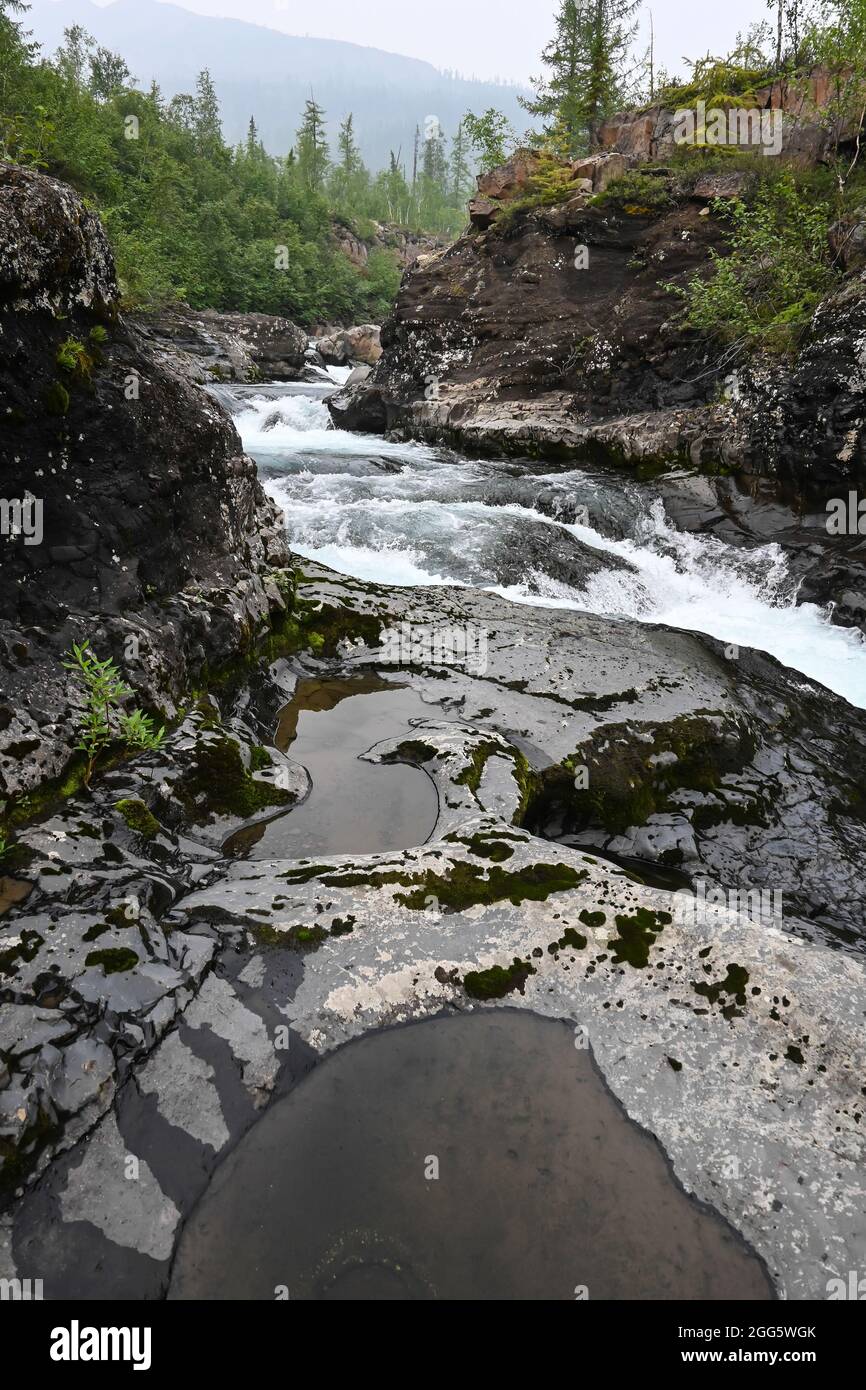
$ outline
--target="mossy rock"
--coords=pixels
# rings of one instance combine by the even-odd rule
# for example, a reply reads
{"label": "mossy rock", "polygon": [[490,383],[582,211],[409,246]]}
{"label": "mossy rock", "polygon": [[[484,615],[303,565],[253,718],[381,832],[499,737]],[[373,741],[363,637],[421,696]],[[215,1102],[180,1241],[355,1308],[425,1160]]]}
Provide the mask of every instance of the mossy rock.
{"label": "mossy rock", "polygon": [[139,962],[139,956],[129,948],[121,947],[119,948],[109,948],[89,953],[85,959],[85,966],[94,967],[102,966],[104,976],[128,971],[134,969]]}
{"label": "mossy rock", "polygon": [[463,983],[465,991],[470,997],[480,1000],[488,1000],[502,998],[515,991],[524,994],[527,978],[537,973],[532,965],[515,957],[512,964],[508,967],[494,966],[484,971],[469,972],[464,976]]}
{"label": "mossy rock", "polygon": [[161,833],[162,828],[143,801],[137,798],[126,798],[115,803],[114,808],[119,812],[129,829],[145,838],[150,839]]}
{"label": "mossy rock", "polygon": [[192,824],[202,824],[213,816],[234,817],[246,820],[254,817],[265,809],[294,804],[296,797],[287,790],[255,780],[245,767],[238,744],[227,736],[211,742],[200,744],[192,764],[175,784],[174,791],[184,805]]}
{"label": "mossy rock", "polygon": [[427,870],[419,887],[408,893],[395,894],[395,901],[413,910],[425,910],[432,896],[445,911],[461,911],[473,906],[508,901],[517,906],[526,901],[543,901],[555,893],[570,891],[587,877],[587,871],[574,869],[564,864],[534,864],[511,873],[494,864],[488,869],[462,861],[454,864],[446,876]]}

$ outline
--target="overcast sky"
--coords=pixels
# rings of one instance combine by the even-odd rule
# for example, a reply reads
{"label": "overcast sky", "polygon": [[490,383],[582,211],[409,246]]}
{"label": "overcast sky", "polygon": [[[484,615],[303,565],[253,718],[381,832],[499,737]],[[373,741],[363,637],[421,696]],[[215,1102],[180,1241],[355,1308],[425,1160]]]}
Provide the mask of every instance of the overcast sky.
{"label": "overcast sky", "polygon": [[[308,0],[184,0],[181,7],[202,14],[234,17],[281,29],[290,34],[342,39],[424,59],[441,68],[455,68],[465,75],[526,81],[538,70],[538,55],[550,36],[557,0],[324,0],[316,6]],[[710,50],[717,54],[731,48],[738,31],[767,16],[766,0],[725,0],[724,4],[702,6],[686,0],[654,0],[644,5],[644,21],[652,9],[655,31],[656,62],[674,74],[685,75],[682,56],[695,57]]]}

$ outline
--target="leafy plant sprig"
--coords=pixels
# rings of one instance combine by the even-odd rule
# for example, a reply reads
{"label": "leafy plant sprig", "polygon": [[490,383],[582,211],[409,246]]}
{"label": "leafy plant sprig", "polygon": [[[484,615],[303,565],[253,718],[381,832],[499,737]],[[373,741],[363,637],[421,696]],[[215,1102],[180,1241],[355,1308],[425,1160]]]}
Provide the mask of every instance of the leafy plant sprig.
{"label": "leafy plant sprig", "polygon": [[119,705],[133,693],[112,659],[99,660],[88,643],[74,644],[66,655],[72,659],[63,662],[64,668],[73,672],[83,686],[86,702],[79,730],[79,741],[75,747],[87,756],[84,782],[89,788],[99,754],[118,736],[129,749],[137,751],[155,751],[161,746],[165,735],[165,728],[155,729],[153,718],[137,708],[130,713],[120,712]]}

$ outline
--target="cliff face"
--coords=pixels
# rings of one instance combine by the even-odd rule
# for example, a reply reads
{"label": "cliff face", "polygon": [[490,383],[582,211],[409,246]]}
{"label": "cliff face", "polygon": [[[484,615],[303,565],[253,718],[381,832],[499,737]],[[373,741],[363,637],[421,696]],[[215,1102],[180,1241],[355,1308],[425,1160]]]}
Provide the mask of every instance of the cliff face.
{"label": "cliff face", "polygon": [[711,209],[711,200],[738,193],[743,175],[682,178],[660,169],[651,208],[619,198],[607,185],[612,155],[575,167],[575,192],[561,205],[520,210],[508,205],[509,181],[496,185],[503,200],[491,224],[475,206],[476,224],[447,251],[421,262],[404,280],[394,313],[382,331],[383,357],[370,379],[331,401],[333,418],[345,427],[379,431],[399,429],[473,450],[689,463],[706,469],[772,476],[806,493],[866,478],[866,412],[861,346],[866,325],[866,283],[855,275],[818,310],[794,363],[764,357],[732,372],[732,360],[719,346],[678,323],[682,303],[672,291],[709,267],[711,252],[724,252],[724,225]]}
{"label": "cliff face", "polygon": [[[807,166],[825,157],[838,141],[843,145],[853,144],[857,134],[854,122],[834,118],[831,112],[835,88],[835,77],[825,68],[817,67],[799,79],[778,79],[743,98],[745,108],[767,113],[778,112],[784,116],[785,129],[784,154],[787,161]],[[600,130],[601,147],[641,161],[664,160],[675,151],[675,110],[670,107],[656,105],[643,110],[623,112],[613,116]]]}
{"label": "cliff face", "polygon": [[13,510],[5,508],[0,567],[0,797],[30,788],[61,770],[74,745],[75,710],[60,656],[73,640],[89,638],[100,656],[114,655],[141,701],[171,711],[179,694],[204,664],[227,659],[267,620],[269,602],[263,577],[267,564],[284,558],[274,515],[231,422],[203,393],[170,370],[119,315],[113,259],[101,226],[70,189],[43,175],[4,165],[0,171],[0,496],[7,503],[24,502],[28,533],[14,534]]}

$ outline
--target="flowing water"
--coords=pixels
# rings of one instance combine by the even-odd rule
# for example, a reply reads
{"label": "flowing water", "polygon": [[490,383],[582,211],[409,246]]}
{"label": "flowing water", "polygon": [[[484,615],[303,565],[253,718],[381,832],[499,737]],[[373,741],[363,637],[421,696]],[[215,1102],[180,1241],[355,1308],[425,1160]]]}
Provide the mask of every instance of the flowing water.
{"label": "flowing water", "polygon": [[[324,398],[332,388],[327,383],[216,389],[231,410],[247,450],[257,461],[265,486],[284,511],[289,542],[294,552],[356,578],[397,586],[454,584],[489,588],[518,603],[569,608],[703,632],[729,643],[758,648],[866,708],[866,644],[858,632],[835,626],[815,604],[796,604],[796,583],[777,544],[732,545],[716,537],[679,531],[668,517],[659,486],[637,480],[622,470],[473,460],[446,450],[332,429]],[[603,564],[586,574],[586,545]]]}

